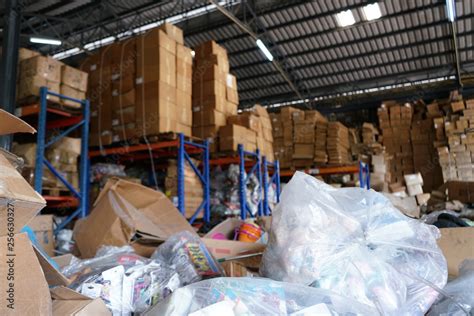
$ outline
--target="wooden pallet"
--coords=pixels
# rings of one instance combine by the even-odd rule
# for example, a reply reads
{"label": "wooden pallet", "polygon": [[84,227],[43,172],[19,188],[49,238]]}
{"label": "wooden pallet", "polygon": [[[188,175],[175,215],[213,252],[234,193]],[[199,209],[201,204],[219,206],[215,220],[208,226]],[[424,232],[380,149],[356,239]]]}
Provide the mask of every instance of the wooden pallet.
{"label": "wooden pallet", "polygon": [[[48,100],[47,99],[48,107],[53,108],[55,108],[66,112],[70,112],[72,114],[80,114],[82,111],[80,107],[81,106],[73,106],[66,104],[62,101],[56,101]],[[28,96],[16,102],[20,106],[18,107],[35,104],[39,104],[40,102],[40,97],[38,96]]]}
{"label": "wooden pallet", "polygon": [[[164,141],[171,141],[176,140],[179,138],[178,133],[174,132],[165,132],[160,134],[152,135],[147,135],[146,137],[142,136],[140,139],[140,143],[146,143],[146,140],[151,143],[156,143]],[[202,139],[197,137],[191,136],[186,136],[185,134],[184,139],[188,141],[200,142],[204,141]]]}
{"label": "wooden pallet", "polygon": [[72,195],[71,191],[66,188],[58,187],[46,187],[42,189],[42,192],[44,196],[51,196],[55,197],[64,196],[70,196]]}

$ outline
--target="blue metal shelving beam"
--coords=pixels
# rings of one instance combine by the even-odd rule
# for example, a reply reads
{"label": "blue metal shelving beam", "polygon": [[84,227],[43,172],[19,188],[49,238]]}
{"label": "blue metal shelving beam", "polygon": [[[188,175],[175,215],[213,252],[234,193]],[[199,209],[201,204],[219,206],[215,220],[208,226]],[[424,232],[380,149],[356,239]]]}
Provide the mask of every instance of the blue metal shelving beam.
{"label": "blue metal shelving beam", "polygon": [[[242,144],[238,144],[239,166],[239,196],[241,212],[241,219],[247,219],[247,213],[254,217],[248,205],[246,200],[247,196],[247,182],[250,174],[255,174],[259,182],[259,193],[258,210],[257,212],[258,216],[262,216],[264,209],[263,207],[264,203],[264,197],[262,193],[262,171],[261,158],[260,153],[258,149],[254,152],[245,151]],[[255,160],[255,164],[251,168],[248,174],[246,173],[245,166],[245,159],[247,156]]]}
{"label": "blue metal shelving beam", "polygon": [[[200,180],[203,186],[203,201],[195,211],[189,221],[192,224],[200,213],[203,212],[203,219],[205,223],[210,223],[210,174],[209,151],[209,144],[207,140],[202,144],[197,143],[185,140],[184,136],[181,132],[178,137],[179,138],[178,149],[178,205],[179,210],[185,217],[185,188],[184,177],[185,163],[187,162]],[[202,173],[194,163],[186,150],[186,146],[196,148],[202,150]]]}
{"label": "blue metal shelving beam", "polygon": [[[279,203],[280,195],[280,178],[279,161],[277,160],[273,163],[268,161],[264,155],[262,159],[263,171],[263,184],[262,182],[264,196],[263,201],[263,214],[268,217],[271,213],[268,201],[268,191],[269,187],[275,184],[275,190],[276,202]],[[273,169],[273,173],[271,177],[268,175],[270,174],[269,169],[271,168]]]}
{"label": "blue metal shelving beam", "polygon": [[[89,163],[88,154],[89,125],[90,105],[88,100],[80,100],[49,91],[46,87],[40,87],[40,107],[38,121],[37,148],[36,155],[35,180],[35,190],[41,194],[43,189],[43,167],[46,166],[79,200],[79,208],[74,212],[56,228],[55,233],[56,233],[70,223],[76,217],[85,217],[88,213],[89,186],[88,167]],[[46,160],[45,155],[46,148],[52,145],[73,131],[81,129],[81,148],[79,172],[80,181],[79,186],[79,190],[77,190]],[[54,96],[80,104],[82,110],[83,118],[80,122],[68,128],[58,135],[53,138],[46,144],[47,107],[48,107],[47,99],[48,95]]]}
{"label": "blue metal shelving beam", "polygon": [[361,188],[365,188],[368,190],[370,190],[370,169],[369,164],[359,161],[359,178],[360,186]]}

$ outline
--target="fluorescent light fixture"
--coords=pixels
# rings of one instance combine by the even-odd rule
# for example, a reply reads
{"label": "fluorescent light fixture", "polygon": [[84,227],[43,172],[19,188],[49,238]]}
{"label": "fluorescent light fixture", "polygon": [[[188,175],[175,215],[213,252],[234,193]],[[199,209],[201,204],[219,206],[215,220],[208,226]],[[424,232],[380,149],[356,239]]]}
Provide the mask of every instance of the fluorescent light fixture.
{"label": "fluorescent light fixture", "polygon": [[366,20],[369,21],[375,20],[380,18],[382,15],[379,4],[378,3],[374,3],[364,6],[362,9]]}
{"label": "fluorescent light fixture", "polygon": [[349,26],[355,24],[355,19],[351,11],[352,10],[344,10],[346,11],[342,11],[336,14],[336,18],[338,23],[340,27],[344,27]]}
{"label": "fluorescent light fixture", "polygon": [[257,39],[256,43],[257,45],[269,61],[273,61],[274,57],[265,45],[260,39]]}
{"label": "fluorescent light fixture", "polygon": [[193,50],[191,50],[191,54],[194,59],[195,56],[195,51]]}
{"label": "fluorescent light fixture", "polygon": [[30,37],[30,42],[35,43],[44,44],[55,45],[57,46],[62,44],[63,43],[59,40],[46,38],[40,37]]}
{"label": "fluorescent light fixture", "polygon": [[446,0],[446,7],[448,18],[450,22],[454,22],[454,21],[456,18],[456,11],[455,4],[454,0]]}

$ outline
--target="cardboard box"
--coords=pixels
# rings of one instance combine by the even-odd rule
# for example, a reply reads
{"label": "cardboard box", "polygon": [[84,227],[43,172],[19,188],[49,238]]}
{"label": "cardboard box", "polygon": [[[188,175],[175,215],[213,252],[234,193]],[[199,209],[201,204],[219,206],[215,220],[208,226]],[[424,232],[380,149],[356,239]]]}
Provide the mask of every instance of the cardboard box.
{"label": "cardboard box", "polygon": [[[32,96],[39,97],[40,89],[41,87],[46,86],[50,92],[60,93],[60,86],[59,82],[50,81],[43,77],[39,76],[34,76],[32,77],[25,77],[20,80],[18,88],[17,99],[20,101],[27,98]],[[55,96],[49,95],[48,94],[47,99],[54,102],[59,102],[59,98]]]}
{"label": "cardboard box", "polygon": [[136,75],[134,71],[133,73],[126,73],[121,76],[119,76],[112,81],[112,93],[116,95],[123,94],[124,94],[135,88]]}
{"label": "cardboard box", "polygon": [[66,287],[61,286],[51,289],[52,307],[52,316],[87,316],[89,315],[106,316],[112,315],[101,298],[93,299],[78,293]]}
{"label": "cardboard box", "polygon": [[127,108],[136,106],[135,105],[137,100],[136,91],[135,89],[132,89],[127,92],[122,94],[119,93],[119,91],[115,90],[112,93],[112,105],[113,111],[112,115],[113,117],[116,112],[117,111],[122,111]]}
{"label": "cardboard box", "polygon": [[184,44],[184,40],[183,31],[175,25],[166,22],[162,24],[157,28],[163,31],[167,34],[169,38],[182,45]]}
{"label": "cardboard box", "polygon": [[416,196],[422,194],[423,194],[423,189],[421,184],[411,184],[413,185],[408,185],[406,186],[408,193],[409,196]]}
{"label": "cardboard box", "polygon": [[51,257],[55,256],[55,245],[53,233],[53,215],[37,215],[30,220],[27,224],[34,232],[37,240],[42,249]]}
{"label": "cardboard box", "polygon": [[136,83],[137,85],[150,82],[161,81],[175,88],[176,88],[176,56],[164,47],[160,46],[144,47],[143,49],[139,44],[137,51],[137,63],[136,68],[137,76]]}
{"label": "cardboard box", "polygon": [[[222,59],[227,58],[227,52],[224,47],[218,45],[215,41],[211,40],[206,42],[205,42],[196,47],[195,48],[195,58],[201,60],[205,59],[212,55],[218,56],[222,58]],[[218,61],[221,62],[221,60]]]}
{"label": "cardboard box", "polygon": [[208,96],[204,98],[198,99],[193,98],[192,103],[193,101],[193,112],[216,110],[220,111],[218,112],[226,113],[227,103],[225,96],[221,96],[213,95],[212,96]]}
{"label": "cardboard box", "polygon": [[[61,85],[60,88],[60,93],[63,95],[80,100],[82,100],[86,99],[86,93],[82,91],[74,89],[67,85]],[[81,104],[67,99],[60,99],[63,104],[73,108],[81,108],[82,106]]]}
{"label": "cardboard box", "polygon": [[227,123],[230,124],[234,124],[238,125],[243,126],[257,133],[261,130],[260,119],[259,117],[249,112],[245,112],[238,115],[231,116],[227,118]]}
{"label": "cardboard box", "polygon": [[313,144],[294,144],[294,149],[293,158],[296,159],[312,159],[314,154],[314,148]]}
{"label": "cardboard box", "polygon": [[192,96],[194,100],[198,100],[205,99],[209,96],[217,96],[221,98],[226,98],[226,88],[225,83],[215,80],[210,80],[208,81],[202,81],[194,82],[192,92]]}
{"label": "cardboard box", "polygon": [[149,256],[160,242],[164,241],[173,234],[185,230],[194,233],[194,230],[172,203],[163,193],[129,181],[114,178],[108,181],[95,202],[90,215],[76,224],[74,228],[74,238],[81,255],[85,258],[93,257],[100,246],[104,244],[119,246],[130,244],[140,255]]}
{"label": "cardboard box", "polygon": [[225,151],[233,151],[237,150],[238,144],[242,144],[246,150],[250,151],[254,151],[256,148],[256,132],[239,125],[231,124],[221,127],[219,130],[219,138],[220,150]]}
{"label": "cardboard box", "polygon": [[62,65],[61,70],[61,84],[66,85],[70,87],[83,92],[87,92],[88,78],[88,74],[85,72],[75,68],[66,65]]}
{"label": "cardboard box", "polygon": [[215,125],[208,125],[206,126],[193,126],[192,129],[192,134],[194,137],[203,138],[201,139],[210,138],[214,138],[218,136],[218,133],[221,126]]}
{"label": "cardboard box", "polygon": [[194,126],[205,126],[210,125],[221,126],[225,126],[227,121],[226,116],[225,114],[216,110],[203,110],[205,111],[193,112],[193,122]]}
{"label": "cardboard box", "polygon": [[[2,281],[0,285],[0,315],[50,315],[52,310],[48,287],[42,270],[27,234],[19,233],[26,223],[32,219],[46,204],[45,200],[33,189],[4,156],[0,154],[0,181],[2,188],[0,195],[0,222],[4,224],[0,226],[0,277]],[[0,109],[0,136],[19,132],[26,133],[36,132],[33,128],[18,118]]]}
{"label": "cardboard box", "polygon": [[27,59],[20,61],[20,74],[23,80],[26,77],[41,77],[48,80],[53,82],[60,83],[61,79],[61,71],[62,63],[50,57],[41,56],[38,56]]}
{"label": "cardboard box", "polygon": [[415,185],[420,184],[418,185],[423,185],[423,179],[420,173],[415,173],[417,174],[410,174],[404,175],[405,184],[408,186],[409,185]]}
{"label": "cardboard box", "polygon": [[458,276],[459,272],[459,266],[465,259],[474,259],[474,227],[459,227],[455,228],[440,228],[441,237],[437,242],[447,260],[448,268],[448,274],[454,276]]}
{"label": "cardboard box", "polygon": [[176,106],[177,116],[177,123],[191,127],[193,124],[193,113],[191,107]]}
{"label": "cardboard box", "polygon": [[[23,60],[38,56],[40,55],[40,53],[35,51],[30,50],[25,48],[19,48],[18,55],[18,61],[20,62]],[[19,73],[18,74],[19,76]]]}
{"label": "cardboard box", "polygon": [[463,203],[474,203],[474,181],[447,181],[448,194],[449,200],[457,200]]}
{"label": "cardboard box", "polygon": [[198,83],[202,81],[215,81],[222,82],[224,85],[226,82],[226,73],[221,69],[217,66],[211,63],[207,64],[203,63],[199,63],[194,67],[193,72],[193,82]]}
{"label": "cardboard box", "polygon": [[242,264],[239,263],[234,261],[226,261],[221,264],[221,265],[224,270],[227,277],[257,277],[260,275],[256,272],[250,270]]}
{"label": "cardboard box", "polygon": [[465,109],[464,102],[465,101],[460,101],[456,102],[452,102],[451,105],[451,109],[454,113],[459,112],[460,112]]}

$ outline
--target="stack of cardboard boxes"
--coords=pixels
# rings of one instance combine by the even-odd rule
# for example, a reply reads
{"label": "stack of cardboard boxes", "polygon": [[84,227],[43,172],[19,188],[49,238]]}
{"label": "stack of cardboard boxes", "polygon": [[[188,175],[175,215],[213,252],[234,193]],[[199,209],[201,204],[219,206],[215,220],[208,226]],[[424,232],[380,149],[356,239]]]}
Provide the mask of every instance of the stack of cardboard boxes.
{"label": "stack of cardboard boxes", "polygon": [[439,160],[442,170],[443,178],[445,182],[449,180],[474,181],[474,175],[473,165],[474,159],[474,100],[471,100],[452,102],[450,108],[451,113],[444,117],[444,126],[445,136],[448,142],[448,146],[443,146],[441,142],[435,142],[435,146],[438,145],[437,149]]}
{"label": "stack of cardboard boxes", "polygon": [[326,145],[327,147],[327,131],[328,123],[327,119],[318,112],[315,129],[315,145],[314,162],[318,165],[326,164],[328,160]]}
{"label": "stack of cardboard boxes", "polygon": [[294,145],[292,159],[293,157],[293,165],[296,167],[309,167],[313,164],[314,152],[315,128],[315,115],[309,113],[314,111],[312,111],[306,111],[301,113],[295,112],[299,115],[294,115],[293,126],[293,143]]}
{"label": "stack of cardboard boxes", "polygon": [[229,74],[229,63],[226,50],[214,41],[208,41],[195,48],[195,65],[193,73],[192,98],[193,126],[192,131],[194,136],[202,138],[209,138],[211,142],[211,151],[217,151],[217,139],[219,128],[227,124],[227,117],[237,114],[238,102],[237,84],[235,76]]}
{"label": "stack of cardboard boxes", "polygon": [[327,138],[328,164],[339,165],[349,164],[351,160],[350,155],[349,130],[342,123],[338,122],[329,122],[328,125]]}
{"label": "stack of cardboard boxes", "polygon": [[227,120],[228,125],[220,128],[219,133],[220,144],[219,148],[221,151],[236,150],[239,143],[244,145],[244,149],[248,151],[254,151],[258,148],[262,156],[266,156],[269,161],[274,161],[272,123],[269,115],[265,108],[257,104],[251,109],[238,115],[229,116]]}
{"label": "stack of cardboard boxes", "polygon": [[363,144],[369,146],[377,142],[377,137],[379,133],[378,130],[373,124],[369,123],[363,123],[362,128],[362,138]]}
{"label": "stack of cardboard boxes", "polygon": [[103,47],[95,54],[87,58],[82,65],[82,69],[89,73],[89,96],[91,103],[91,126],[90,145],[95,146],[107,145],[116,141],[125,141],[129,139],[155,135],[165,132],[181,132],[191,137],[192,115],[191,105],[192,85],[192,59],[191,50],[183,45],[183,35],[180,29],[170,24],[166,23],[159,27],[150,30],[145,34]]}
{"label": "stack of cardboard boxes", "polygon": [[[66,65],[62,65],[61,70],[61,75],[60,94],[73,98],[80,100],[82,100],[86,98],[88,74],[75,68]],[[79,103],[66,99],[61,99],[62,104],[72,107],[80,108],[81,105]]]}
{"label": "stack of cardboard boxes", "polygon": [[410,136],[412,117],[412,108],[410,104],[400,105],[393,102],[385,102],[378,110],[379,125],[382,130],[383,140],[383,145],[385,146],[386,152],[394,158],[392,162],[390,171],[392,183],[397,182],[401,184],[404,180],[403,176],[406,174],[412,174],[414,171],[413,158],[413,154]]}
{"label": "stack of cardboard boxes", "polygon": [[[203,200],[203,189],[202,184],[199,178],[187,162],[184,169],[184,178],[185,216],[187,218],[191,218],[197,209],[201,204]],[[177,164],[176,160],[170,160],[167,170],[167,175],[165,179],[165,193],[174,203],[177,207],[178,196],[177,183],[178,183],[177,176],[178,176],[177,169]],[[198,218],[202,217],[202,215],[197,217]],[[193,162],[197,165],[196,161]]]}

